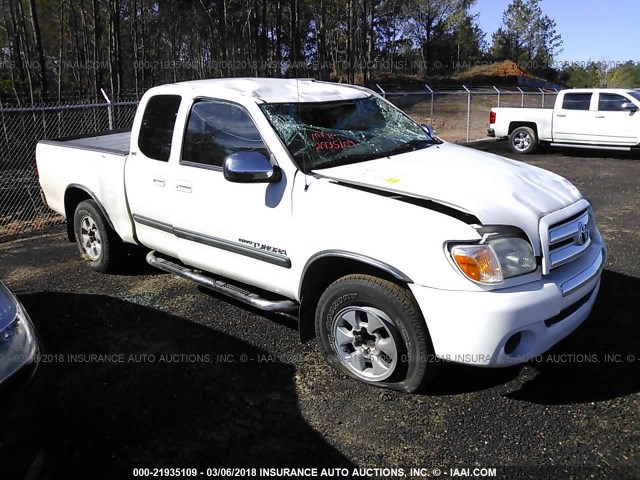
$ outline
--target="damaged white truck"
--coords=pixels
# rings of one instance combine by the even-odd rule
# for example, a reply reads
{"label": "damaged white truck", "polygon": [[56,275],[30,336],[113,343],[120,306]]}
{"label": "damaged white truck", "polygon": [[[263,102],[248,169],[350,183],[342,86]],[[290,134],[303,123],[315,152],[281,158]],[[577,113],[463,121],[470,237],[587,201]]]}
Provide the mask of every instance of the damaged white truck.
{"label": "damaged white truck", "polygon": [[579,326],[588,317],[597,296],[607,249],[596,227],[591,205],[570,182],[552,173],[522,163],[443,142],[374,92],[359,87],[296,79],[217,79],[166,85],[150,89],[141,100],[131,131],[38,142],[37,163],[41,185],[50,208],[66,217],[68,234],[93,269],[104,272],[114,269],[121,259],[124,243],[148,247],[148,263],[264,310],[297,313],[302,340],[316,337],[327,362],[345,374],[371,384],[413,393],[427,383],[440,359],[489,367],[501,367],[523,362],[549,349]]}

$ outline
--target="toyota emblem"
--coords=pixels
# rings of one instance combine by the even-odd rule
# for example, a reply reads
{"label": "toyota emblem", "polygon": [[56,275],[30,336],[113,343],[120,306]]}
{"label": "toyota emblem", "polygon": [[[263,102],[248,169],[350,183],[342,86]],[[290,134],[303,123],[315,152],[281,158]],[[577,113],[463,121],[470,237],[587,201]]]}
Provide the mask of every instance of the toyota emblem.
{"label": "toyota emblem", "polygon": [[582,245],[586,244],[589,240],[590,236],[590,231],[588,225],[581,223],[578,226],[578,234],[576,238],[576,242],[578,245]]}

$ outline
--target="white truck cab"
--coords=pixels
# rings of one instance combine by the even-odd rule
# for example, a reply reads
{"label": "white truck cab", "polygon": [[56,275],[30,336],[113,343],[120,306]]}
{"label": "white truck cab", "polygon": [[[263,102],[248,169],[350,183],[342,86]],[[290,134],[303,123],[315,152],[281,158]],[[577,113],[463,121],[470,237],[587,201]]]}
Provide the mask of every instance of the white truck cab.
{"label": "white truck cab", "polygon": [[37,160],[41,184],[49,206],[67,218],[68,233],[92,268],[106,272],[116,267],[123,244],[139,244],[149,249],[148,263],[265,310],[297,313],[302,340],[318,336],[320,348],[330,365],[353,378],[372,384],[413,393],[429,381],[440,359],[488,367],[520,364],[552,347],[586,319],[597,297],[606,250],[590,205],[570,182],[548,171],[500,157],[442,142],[376,93],[359,87],[306,80],[245,78],[196,81],[155,87],[141,99],[131,132],[38,142]]}

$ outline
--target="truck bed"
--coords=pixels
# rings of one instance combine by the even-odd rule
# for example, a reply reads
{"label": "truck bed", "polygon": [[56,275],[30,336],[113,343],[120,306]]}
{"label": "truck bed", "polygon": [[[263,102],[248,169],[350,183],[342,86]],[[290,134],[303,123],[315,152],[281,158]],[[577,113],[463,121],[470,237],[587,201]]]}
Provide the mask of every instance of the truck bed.
{"label": "truck bed", "polygon": [[519,126],[529,124],[536,126],[538,138],[542,141],[553,141],[552,129],[554,110],[550,108],[495,107],[490,110],[496,114],[496,122],[491,125],[497,138],[505,137],[509,135],[511,130],[511,125],[515,124]]}
{"label": "truck bed", "polygon": [[39,143],[49,144],[81,149],[108,153],[120,155],[127,155],[129,151],[131,131],[129,130],[116,132],[110,131],[98,134],[94,133],[87,135],[68,137],[56,139],[42,140]]}
{"label": "truck bed", "polygon": [[73,216],[74,212],[66,210],[67,191],[83,191],[82,195],[99,200],[108,220],[121,238],[127,242],[134,243],[132,226],[127,203],[124,184],[124,170],[130,148],[129,143],[130,131],[110,131],[109,132],[64,138],[43,140],[39,141],[36,148],[36,157],[40,183],[48,205],[55,211],[64,216]]}

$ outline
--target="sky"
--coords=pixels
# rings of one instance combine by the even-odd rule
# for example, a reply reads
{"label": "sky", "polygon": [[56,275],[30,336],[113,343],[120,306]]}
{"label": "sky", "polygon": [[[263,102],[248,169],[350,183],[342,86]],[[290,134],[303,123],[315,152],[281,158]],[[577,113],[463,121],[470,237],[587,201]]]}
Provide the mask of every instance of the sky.
{"label": "sky", "polygon": [[[556,31],[561,34],[563,42],[562,52],[556,55],[555,60],[563,62],[586,62],[590,60],[601,62],[625,62],[630,60],[640,63],[640,6],[638,0],[542,0],[540,4],[542,11],[556,22]],[[502,14],[511,0],[477,0],[471,13],[479,13],[478,22],[483,31],[487,34],[485,38],[490,43],[492,33],[502,25]]]}

